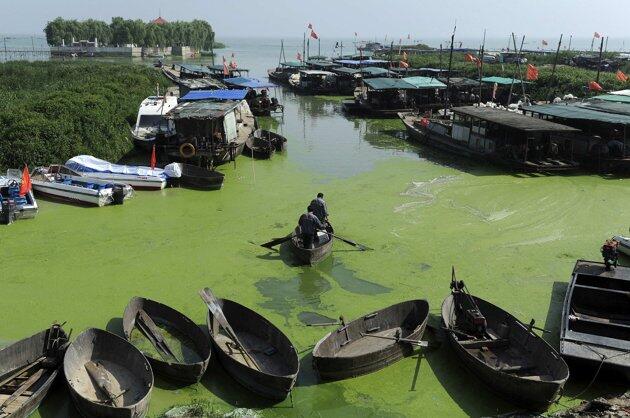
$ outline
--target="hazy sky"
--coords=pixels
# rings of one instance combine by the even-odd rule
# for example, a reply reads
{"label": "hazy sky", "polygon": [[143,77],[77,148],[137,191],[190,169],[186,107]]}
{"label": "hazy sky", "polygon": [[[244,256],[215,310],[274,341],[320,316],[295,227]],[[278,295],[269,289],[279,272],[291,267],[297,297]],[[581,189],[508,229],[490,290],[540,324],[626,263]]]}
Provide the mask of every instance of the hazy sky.
{"label": "hazy sky", "polygon": [[595,30],[612,37],[630,37],[630,29],[626,26],[630,0],[445,0],[434,1],[412,0],[237,0],[37,0],[0,0],[0,33],[40,34],[46,22],[58,16],[81,19],[90,17],[109,21],[113,15],[148,20],[157,17],[159,9],[166,20],[187,20],[199,18],[208,20],[215,29],[218,38],[241,36],[280,37],[300,37],[310,21],[322,38],[352,38],[356,30],[362,38],[382,37],[387,34],[393,40],[411,33],[415,39],[446,38],[457,20],[459,38],[480,37],[485,27],[489,37],[504,37],[512,31],[534,37],[557,37],[559,33],[572,34],[576,37],[590,37]]}

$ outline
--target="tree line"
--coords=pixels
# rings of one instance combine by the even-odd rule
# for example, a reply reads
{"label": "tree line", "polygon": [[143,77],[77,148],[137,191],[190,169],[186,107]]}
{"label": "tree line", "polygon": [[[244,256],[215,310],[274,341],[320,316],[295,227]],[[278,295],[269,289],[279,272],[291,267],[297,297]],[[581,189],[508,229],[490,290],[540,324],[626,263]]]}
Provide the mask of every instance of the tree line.
{"label": "tree line", "polygon": [[60,46],[63,39],[67,45],[73,39],[78,40],[91,40],[98,39],[99,44],[112,46],[130,44],[148,47],[161,47],[179,45],[189,46],[201,50],[210,50],[214,42],[215,33],[208,22],[201,20],[194,20],[190,22],[178,21],[159,24],[150,22],[148,23],[138,19],[134,20],[114,17],[109,25],[102,21],[91,19],[81,21],[64,19],[60,17],[48,23],[44,29],[48,44],[52,46]]}

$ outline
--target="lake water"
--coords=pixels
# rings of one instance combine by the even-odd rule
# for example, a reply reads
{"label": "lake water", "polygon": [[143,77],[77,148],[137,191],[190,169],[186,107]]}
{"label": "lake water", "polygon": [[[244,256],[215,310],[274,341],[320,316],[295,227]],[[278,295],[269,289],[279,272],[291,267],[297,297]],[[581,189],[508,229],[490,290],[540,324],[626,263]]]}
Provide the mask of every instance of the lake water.
{"label": "lake water", "polygon": [[[326,322],[326,318],[354,318],[403,300],[426,297],[435,316],[448,293],[452,265],[472,292],[507,309],[524,322],[534,318],[539,325],[552,332],[544,337],[557,346],[559,319],[567,281],[577,258],[598,260],[601,243],[613,234],[627,232],[628,180],[596,175],[514,175],[447,156],[408,142],[401,121],[348,118],[341,113],[338,97],[302,97],[280,88],[275,92],[287,109],[283,118],[261,118],[260,123],[288,137],[288,150],[269,161],[255,161],[243,156],[219,169],[227,175],[223,190],[210,192],[176,189],[140,193],[120,207],[84,208],[41,200],[37,218],[0,228],[3,264],[0,274],[2,323],[0,341],[7,343],[48,327],[53,320],[66,321],[75,336],[88,327],[101,327],[120,334],[123,310],[132,296],[144,296],[174,307],[204,327],[206,310],[196,291],[209,285],[217,296],[233,299],[260,312],[288,335],[300,353],[301,368],[292,400],[273,405],[248,393],[214,363],[200,384],[181,388],[157,378],[151,401],[150,417],[157,416],[172,406],[203,399],[222,411],[251,407],[270,417],[321,417],[480,416],[512,411],[517,408],[500,400],[466,372],[446,345],[430,348],[378,372],[353,379],[331,383],[318,382],[312,370],[310,350],[330,329],[303,326],[309,320]],[[289,233],[307,204],[320,191],[325,193],[336,232],[376,249],[365,253],[336,241],[332,257],[317,267],[294,267],[285,253],[270,252],[256,244]],[[252,69],[252,75],[260,77],[278,62],[279,42],[228,41],[227,59],[233,50],[240,66]],[[76,417],[66,389],[60,384],[33,416],[45,418]],[[579,403],[569,399],[589,383],[590,375],[570,382],[561,405]],[[620,389],[598,382],[579,399]],[[287,57],[294,55],[301,43],[295,40],[287,44]]]}

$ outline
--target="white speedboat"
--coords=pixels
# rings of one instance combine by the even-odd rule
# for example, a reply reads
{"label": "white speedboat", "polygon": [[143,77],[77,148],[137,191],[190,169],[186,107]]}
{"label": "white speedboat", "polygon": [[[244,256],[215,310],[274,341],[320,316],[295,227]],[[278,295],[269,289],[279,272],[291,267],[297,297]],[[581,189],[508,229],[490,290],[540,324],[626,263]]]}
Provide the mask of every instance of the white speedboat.
{"label": "white speedboat", "polygon": [[154,143],[157,135],[162,134],[166,136],[170,136],[174,134],[174,126],[172,122],[164,118],[169,111],[177,106],[178,102],[177,97],[168,92],[165,96],[151,96],[145,99],[141,104],[138,113],[136,124],[132,131],[135,145],[144,149],[150,149]]}
{"label": "white speedboat", "polygon": [[130,185],[135,189],[158,190],[162,189],[166,186],[169,175],[164,169],[141,166],[134,166],[113,164],[103,160],[87,155],[81,155],[69,159],[65,164],[66,167],[76,172],[83,177],[94,178],[102,180],[121,183]]}
{"label": "white speedboat", "polygon": [[15,206],[15,219],[25,219],[34,218],[38,211],[38,205],[32,190],[29,190],[24,196],[20,196],[19,191],[21,182],[22,174],[20,170],[15,170],[11,169],[7,171],[6,176],[0,176],[0,201],[7,204],[11,200]]}
{"label": "white speedboat", "polygon": [[121,204],[128,198],[132,196],[133,189],[130,185],[92,178],[83,177],[76,172],[62,165],[51,165],[49,168],[43,167],[35,169],[31,177],[32,186],[36,193],[63,200],[90,205],[103,206],[111,204]]}
{"label": "white speedboat", "polygon": [[612,238],[616,241],[619,242],[618,251],[628,256],[630,256],[630,237],[627,237],[619,235]]}

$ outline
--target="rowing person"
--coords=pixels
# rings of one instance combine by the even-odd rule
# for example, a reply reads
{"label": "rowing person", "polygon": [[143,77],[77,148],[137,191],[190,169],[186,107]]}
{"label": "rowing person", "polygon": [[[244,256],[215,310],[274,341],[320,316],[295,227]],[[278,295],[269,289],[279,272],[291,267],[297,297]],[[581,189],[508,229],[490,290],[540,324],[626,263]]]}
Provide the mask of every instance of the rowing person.
{"label": "rowing person", "polygon": [[313,244],[318,241],[317,234],[317,230],[324,230],[326,227],[318,218],[313,212],[313,208],[312,205],[309,205],[306,213],[302,214],[299,219],[299,224],[301,232],[301,236],[304,248],[309,249],[313,248]]}
{"label": "rowing person", "polygon": [[327,222],[329,213],[328,215],[327,207],[326,203],[324,199],[324,194],[320,192],[317,194],[316,198],[311,201],[310,205],[313,209],[313,212],[322,223]]}

